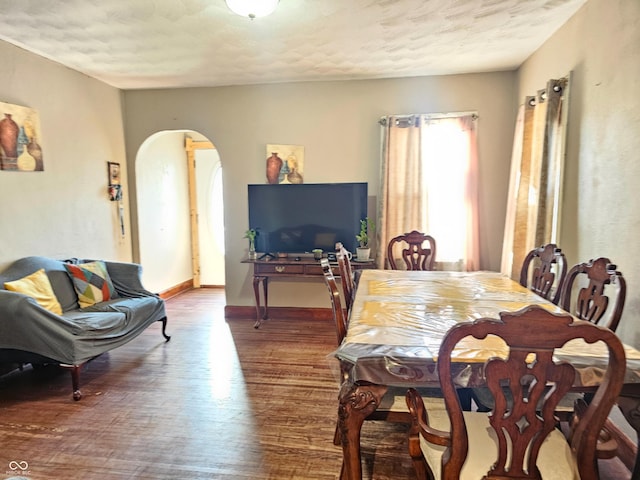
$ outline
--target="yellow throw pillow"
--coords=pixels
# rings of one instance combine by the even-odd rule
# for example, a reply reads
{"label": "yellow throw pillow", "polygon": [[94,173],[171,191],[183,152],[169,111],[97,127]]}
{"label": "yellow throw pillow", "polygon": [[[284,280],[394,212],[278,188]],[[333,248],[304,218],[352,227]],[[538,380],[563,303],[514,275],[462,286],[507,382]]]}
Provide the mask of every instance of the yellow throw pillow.
{"label": "yellow throw pillow", "polygon": [[48,310],[58,315],[62,315],[62,308],[55,295],[48,277],[44,269],[40,269],[32,274],[14,281],[4,283],[4,287],[8,290],[24,294],[34,298],[39,305]]}

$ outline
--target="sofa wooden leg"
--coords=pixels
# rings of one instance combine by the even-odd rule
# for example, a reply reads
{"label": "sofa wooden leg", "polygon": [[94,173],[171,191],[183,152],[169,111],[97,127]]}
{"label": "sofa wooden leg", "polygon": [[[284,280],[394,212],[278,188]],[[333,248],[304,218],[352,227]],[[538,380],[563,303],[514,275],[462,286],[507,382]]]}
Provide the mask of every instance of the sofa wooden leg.
{"label": "sofa wooden leg", "polygon": [[82,394],[79,388],[79,383],[80,371],[81,365],[72,365],[71,368],[72,385],[73,391],[73,400],[78,401],[82,398]]}
{"label": "sofa wooden leg", "polygon": [[162,320],[162,334],[166,340],[168,342],[171,338],[172,337],[166,334],[167,317],[165,317],[160,320],[161,322]]}

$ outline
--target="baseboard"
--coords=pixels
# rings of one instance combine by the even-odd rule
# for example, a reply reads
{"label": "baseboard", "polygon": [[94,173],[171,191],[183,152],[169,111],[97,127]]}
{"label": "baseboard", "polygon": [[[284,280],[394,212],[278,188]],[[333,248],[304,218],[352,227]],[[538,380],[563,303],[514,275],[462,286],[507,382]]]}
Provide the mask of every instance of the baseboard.
{"label": "baseboard", "polygon": [[[333,320],[333,315],[330,308],[287,307],[269,307],[269,319],[296,320],[302,317],[306,319],[321,320]],[[253,321],[256,319],[256,308],[253,306],[233,306],[227,305],[225,308],[225,318],[232,319],[249,319]]]}
{"label": "baseboard", "polygon": [[[330,308],[289,307],[269,307],[269,318],[275,319],[292,320],[296,320],[302,317],[317,320],[333,320],[333,314]],[[225,305],[225,318],[232,319],[249,319],[255,322],[256,316],[256,310],[255,306],[241,306]],[[158,294],[165,300],[190,290],[194,288],[192,280],[188,280],[169,289],[163,291]],[[201,285],[201,288],[224,288],[224,286],[210,285]]]}
{"label": "baseboard", "polygon": [[192,278],[175,286],[159,293],[160,297],[165,300],[175,296],[181,293],[183,293],[194,288]]}

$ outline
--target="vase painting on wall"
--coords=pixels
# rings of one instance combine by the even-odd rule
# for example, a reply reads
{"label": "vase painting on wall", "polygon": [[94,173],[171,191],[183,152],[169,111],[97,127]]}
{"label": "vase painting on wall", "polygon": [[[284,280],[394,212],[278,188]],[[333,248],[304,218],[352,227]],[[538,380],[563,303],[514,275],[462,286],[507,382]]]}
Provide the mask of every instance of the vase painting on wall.
{"label": "vase painting on wall", "polygon": [[0,170],[27,171],[44,171],[39,115],[36,110],[27,107],[0,102]]}
{"label": "vase painting on wall", "polygon": [[267,155],[266,166],[266,175],[267,183],[272,184],[299,184],[303,183],[304,175],[304,147],[297,145],[286,145],[268,144],[266,150]]}

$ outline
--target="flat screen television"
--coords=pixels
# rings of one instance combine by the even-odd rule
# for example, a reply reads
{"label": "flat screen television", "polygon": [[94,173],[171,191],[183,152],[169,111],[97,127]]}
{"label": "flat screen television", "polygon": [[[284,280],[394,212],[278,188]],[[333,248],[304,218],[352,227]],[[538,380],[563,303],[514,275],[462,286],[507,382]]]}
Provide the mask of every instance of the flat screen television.
{"label": "flat screen television", "polygon": [[341,242],[350,252],[355,252],[357,245],[355,236],[359,233],[360,221],[367,216],[367,182],[357,183],[291,184],[248,184],[249,228],[257,230],[256,245],[256,252],[275,254],[280,253],[306,253],[318,248],[331,252],[335,251],[335,242]]}

